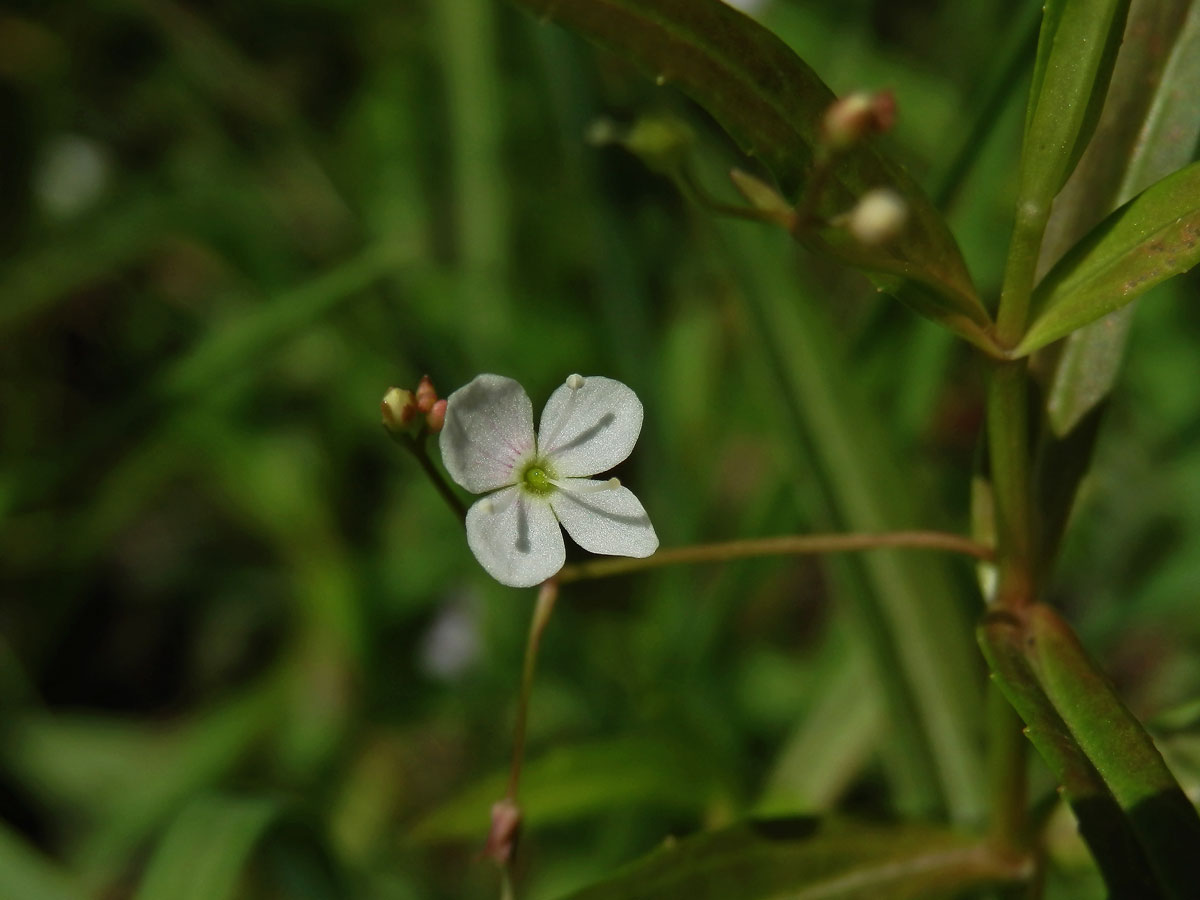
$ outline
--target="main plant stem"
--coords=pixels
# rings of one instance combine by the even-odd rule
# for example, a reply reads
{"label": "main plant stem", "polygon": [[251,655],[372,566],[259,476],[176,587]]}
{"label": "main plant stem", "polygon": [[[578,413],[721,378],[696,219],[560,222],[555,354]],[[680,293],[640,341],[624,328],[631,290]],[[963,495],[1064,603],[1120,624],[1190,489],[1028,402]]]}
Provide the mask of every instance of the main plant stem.
{"label": "main plant stem", "polygon": [[1022,609],[1033,600],[1033,568],[1034,526],[1028,411],[1027,365],[1023,360],[993,365],[988,392],[987,427],[991,480],[995,513],[997,574],[998,580],[994,605],[1015,611]]}
{"label": "main plant stem", "polygon": [[[997,584],[991,606],[1009,610],[1019,615],[1036,599],[1033,570],[1034,522],[1031,472],[1026,362],[994,364],[989,378],[987,432],[995,520]],[[1028,850],[1028,823],[1027,742],[1023,732],[1023,723],[993,682],[989,684],[988,751],[991,803],[991,839],[998,852],[1016,857]]]}
{"label": "main plant stem", "polygon": [[[1032,449],[1028,387],[1028,361],[992,362],[988,385],[987,435],[993,504],[995,515],[997,584],[991,604],[1020,616],[1036,599],[1034,551],[1037,542],[1032,479]],[[991,838],[998,850],[1016,855],[1026,851],[1029,841],[1027,763],[1028,747],[1019,717],[993,684],[989,692],[989,764],[992,801]],[[1031,202],[1020,202],[1018,208],[997,318],[996,335],[1002,345],[1012,347],[1019,343],[1027,326],[1039,254],[1049,210]]]}

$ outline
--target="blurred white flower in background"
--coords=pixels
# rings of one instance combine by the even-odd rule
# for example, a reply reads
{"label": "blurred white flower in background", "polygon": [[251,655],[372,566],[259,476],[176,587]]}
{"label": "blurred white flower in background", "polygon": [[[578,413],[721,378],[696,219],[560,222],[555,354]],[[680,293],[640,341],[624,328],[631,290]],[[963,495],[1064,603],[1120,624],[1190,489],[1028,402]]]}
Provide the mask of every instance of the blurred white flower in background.
{"label": "blurred white flower in background", "polygon": [[429,676],[444,681],[453,681],[465,673],[478,659],[481,645],[478,618],[470,604],[463,599],[448,602],[439,612],[422,638],[418,654],[420,671]]}
{"label": "blurred white flower in background", "polygon": [[65,219],[79,215],[93,205],[102,195],[109,181],[111,166],[108,156],[102,145],[92,139],[73,134],[63,134],[51,141],[38,161],[34,176],[34,193],[41,208],[53,218]]}

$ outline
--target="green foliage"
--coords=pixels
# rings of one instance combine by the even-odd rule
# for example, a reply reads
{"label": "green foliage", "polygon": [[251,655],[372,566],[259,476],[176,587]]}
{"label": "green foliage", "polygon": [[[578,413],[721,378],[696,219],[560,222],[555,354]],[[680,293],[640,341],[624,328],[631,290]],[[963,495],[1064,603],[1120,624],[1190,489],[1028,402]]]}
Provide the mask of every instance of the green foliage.
{"label": "green foliage", "polygon": [[[1198,85],[1200,52],[1200,8],[1190,0],[1168,3],[1135,3],[1109,95],[1098,129],[1106,138],[1092,143],[1065,188],[1049,221],[1040,261],[1044,266],[1056,260],[1112,210],[1158,180],[1187,165],[1200,138],[1200,113],[1181,99]],[[1063,343],[1046,402],[1048,418],[1055,437],[1063,438],[1110,393],[1116,381],[1128,338],[1133,311],[1127,307],[1069,335]]]}
{"label": "green foliage", "polygon": [[[676,85],[706,109],[750,153],[759,158],[793,198],[827,149],[821,148],[820,121],[835,96],[810,67],[773,34],[719,0],[623,0],[601,6],[585,0],[517,0],[539,14],[547,16],[634,60],[661,82]],[[828,253],[876,275],[879,284],[927,316],[967,335],[978,336],[990,320],[971,282],[959,250],[942,217],[905,170],[873,144],[838,157],[832,164],[833,183],[819,195],[814,212],[829,218],[850,208],[867,189],[886,185],[900,192],[909,208],[909,224],[897,241],[874,248],[846,239],[841,229],[825,229],[806,240]]]}
{"label": "green foliage", "polygon": [[1200,817],[1179,787],[1150,738],[1112,690],[1066,623],[1046,606],[1035,605],[1025,622],[1006,621],[998,616],[981,630],[984,650],[1006,694],[1029,725],[1031,737],[1059,779],[1113,891],[1120,895],[1186,897],[1192,894],[1200,874],[1194,848],[1200,845]]}
{"label": "green foliage", "polygon": [[966,889],[1007,881],[1017,873],[994,863],[984,849],[954,834],[920,826],[886,828],[802,818],[757,820],[680,841],[670,841],[655,853],[607,881],[570,895],[570,900],[634,900],[641,898],[691,898],[709,900],[735,895],[749,900],[787,896],[802,900],[867,900],[912,900],[960,895]]}
{"label": "green foliage", "polygon": [[233,897],[243,868],[255,845],[278,814],[278,805],[270,801],[201,796],[184,808],[166,830],[156,851],[149,863],[135,900],[185,900],[189,898],[208,898],[216,900]]}

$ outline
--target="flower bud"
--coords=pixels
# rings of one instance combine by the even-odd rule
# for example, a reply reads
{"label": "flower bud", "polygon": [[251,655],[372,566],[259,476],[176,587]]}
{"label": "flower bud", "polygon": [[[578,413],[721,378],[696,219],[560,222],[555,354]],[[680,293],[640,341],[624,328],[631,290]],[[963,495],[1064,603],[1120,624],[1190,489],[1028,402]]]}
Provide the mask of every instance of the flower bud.
{"label": "flower bud", "polygon": [[834,152],[847,150],[870,135],[887,131],[893,126],[895,119],[895,96],[889,91],[871,93],[859,91],[849,94],[833,103],[826,112],[822,123],[825,142]]}
{"label": "flower bud", "polygon": [[389,431],[396,431],[404,428],[414,419],[418,411],[413,392],[395,387],[391,387],[386,393],[381,403],[382,423]]}
{"label": "flower bud", "polygon": [[631,127],[625,128],[607,119],[598,119],[588,128],[587,139],[591,144],[598,146],[617,144],[641,159],[644,164],[653,171],[670,176],[679,172],[694,141],[694,135],[687,125],[674,117],[659,115],[649,115],[639,118]]}
{"label": "flower bud", "polygon": [[429,433],[436,434],[440,432],[444,426],[447,404],[447,400],[443,398],[436,401],[426,416],[426,421]]}
{"label": "flower bud", "polygon": [[796,214],[792,206],[771,186],[761,179],[736,168],[730,171],[730,177],[738,191],[755,209],[776,220],[787,228],[795,224]]}
{"label": "flower bud", "polygon": [[881,245],[897,237],[903,229],[908,216],[908,208],[903,198],[895,191],[889,188],[876,188],[865,193],[848,215],[847,228],[856,239],[862,243],[871,246]]}
{"label": "flower bud", "polygon": [[508,863],[512,857],[519,833],[522,815],[520,809],[512,799],[504,799],[493,804],[491,811],[492,823],[484,850],[485,854],[502,866]]}
{"label": "flower bud", "polygon": [[422,413],[429,413],[438,398],[431,380],[428,375],[423,375],[418,385],[415,396],[417,409]]}

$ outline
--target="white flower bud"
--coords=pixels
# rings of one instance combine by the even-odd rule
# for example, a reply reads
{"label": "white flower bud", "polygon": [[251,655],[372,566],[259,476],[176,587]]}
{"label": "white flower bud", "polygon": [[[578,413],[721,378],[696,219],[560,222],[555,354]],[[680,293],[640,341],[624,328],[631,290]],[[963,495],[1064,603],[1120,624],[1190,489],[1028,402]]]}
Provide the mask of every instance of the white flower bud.
{"label": "white flower bud", "polygon": [[865,193],[848,215],[847,228],[858,241],[869,246],[877,246],[892,240],[901,233],[908,217],[908,207],[903,198],[895,191],[889,188],[876,188]]}
{"label": "white flower bud", "polygon": [[417,413],[417,408],[413,392],[395,387],[391,387],[386,393],[381,404],[382,423],[390,431],[398,431],[404,428],[413,420]]}

